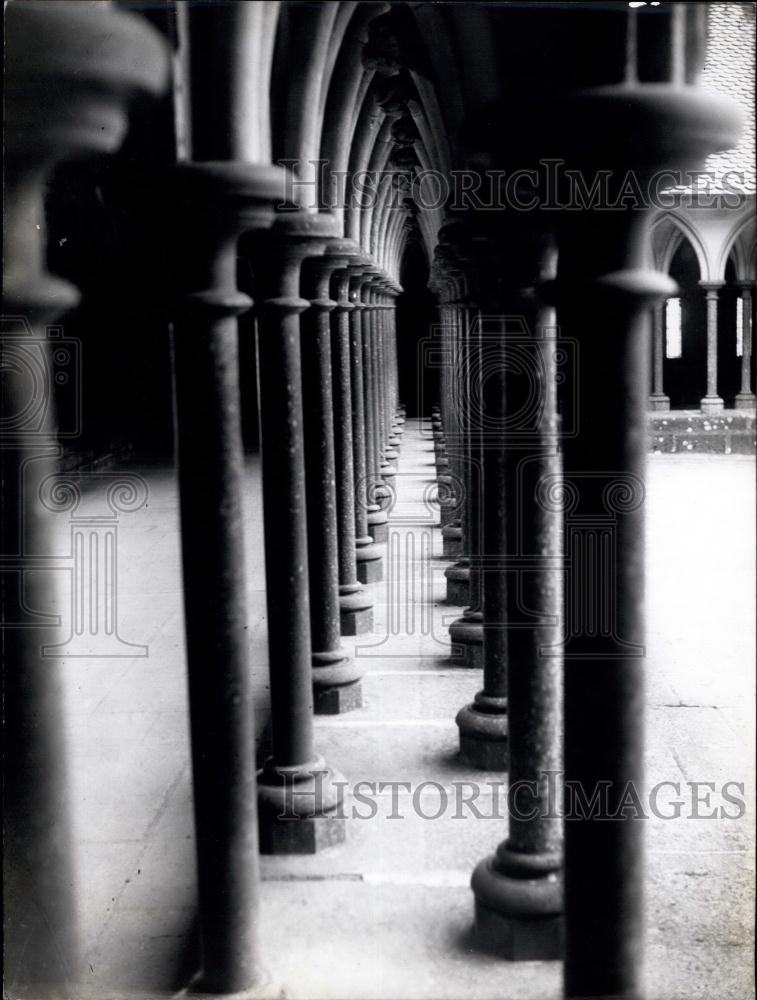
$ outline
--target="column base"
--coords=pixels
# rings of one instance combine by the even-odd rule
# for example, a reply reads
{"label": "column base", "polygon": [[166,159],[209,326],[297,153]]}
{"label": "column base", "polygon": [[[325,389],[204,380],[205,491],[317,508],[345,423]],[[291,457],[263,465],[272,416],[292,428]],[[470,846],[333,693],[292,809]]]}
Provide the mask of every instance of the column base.
{"label": "column base", "polygon": [[352,658],[341,648],[312,654],[312,676],[315,714],[339,714],[362,707],[362,694],[360,680],[363,674]]}
{"label": "column base", "polygon": [[340,609],[340,631],[343,636],[353,636],[373,631],[373,606],[357,583],[340,587],[339,605]]}
{"label": "column base", "polygon": [[453,655],[454,659],[462,665],[472,668],[481,668],[483,664],[483,626],[481,617],[468,617],[464,616],[452,622],[449,629],[452,648],[459,647],[459,655]]}
{"label": "column base", "polygon": [[461,555],[462,545],[462,529],[459,524],[449,523],[442,528],[443,551],[443,555],[447,557],[455,557]]}
{"label": "column base", "polygon": [[361,708],[363,704],[362,697],[362,687],[359,680],[347,685],[314,689],[314,713],[318,715],[340,715]]}
{"label": "column base", "polygon": [[361,584],[367,584],[379,582],[383,579],[383,565],[381,555],[373,544],[369,535],[363,539],[357,539],[356,544],[356,573],[358,580]]}
{"label": "column base", "polygon": [[739,393],[735,396],[734,405],[735,409],[740,410],[754,410],[757,406],[757,396],[753,393]]}
{"label": "column base", "polygon": [[383,544],[387,542],[388,538],[388,517],[385,511],[380,510],[370,511],[367,516],[368,530],[373,540],[376,544]]}
{"label": "column base", "polygon": [[[471,885],[475,898],[475,920],[474,931],[477,942],[485,949],[512,961],[544,961],[561,960],[564,948],[563,882],[561,869],[534,871],[534,878],[514,876],[501,871],[496,854],[478,864],[472,876]],[[530,857],[523,854],[525,862]]]}
{"label": "column base", "polygon": [[670,400],[668,396],[664,394],[652,394],[649,398],[649,409],[652,411],[670,411]]}
{"label": "column base", "polygon": [[277,767],[270,757],[258,774],[259,818],[260,850],[262,854],[312,854],[346,840],[346,819],[341,808],[343,789],[346,783],[340,775],[327,766],[322,757],[298,767]]}
{"label": "column base", "polygon": [[482,770],[493,771],[508,771],[508,732],[507,699],[488,696],[480,691],[475,697],[474,702],[462,708],[456,716],[456,723],[459,727],[460,753],[461,759],[468,764]]}
{"label": "column base", "polygon": [[470,571],[469,566],[457,563],[445,569],[445,577],[447,581],[447,595],[446,600],[448,604],[463,607],[469,603],[470,585]]}
{"label": "column base", "polygon": [[718,396],[704,396],[700,402],[700,409],[702,413],[718,413],[724,411],[724,402],[722,398]]}

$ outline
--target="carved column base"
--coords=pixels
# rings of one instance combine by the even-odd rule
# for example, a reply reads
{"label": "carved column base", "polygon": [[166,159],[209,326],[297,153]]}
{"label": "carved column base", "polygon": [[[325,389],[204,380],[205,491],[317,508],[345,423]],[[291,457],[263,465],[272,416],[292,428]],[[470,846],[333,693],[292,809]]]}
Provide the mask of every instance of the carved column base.
{"label": "carved column base", "polygon": [[700,409],[702,413],[709,414],[718,413],[724,411],[724,402],[721,397],[714,395],[709,395],[702,398],[700,402]]}
{"label": "carved column base", "polygon": [[445,570],[445,577],[447,581],[447,595],[446,600],[448,604],[463,607],[469,604],[470,596],[470,568],[467,560],[461,560]]}
{"label": "carved column base", "polygon": [[456,716],[460,739],[460,756],[468,764],[483,770],[494,771],[508,771],[508,732],[507,699],[488,696],[480,691],[475,697],[474,702],[462,708]]}
{"label": "carved column base", "polygon": [[480,612],[471,612],[456,620],[449,626],[450,638],[453,650],[460,650],[454,657],[460,664],[473,669],[483,669],[483,620]]}
{"label": "carved column base", "polygon": [[373,606],[360,586],[356,584],[340,586],[339,606],[340,610],[340,631],[343,636],[354,636],[372,631],[373,625]]}
{"label": "carved column base", "polygon": [[[369,511],[367,517],[368,529],[373,540],[376,544],[384,544],[388,539],[388,516],[385,510],[378,510]],[[358,578],[362,582],[368,582],[362,580],[358,574]]]}
{"label": "carved column base", "polygon": [[563,896],[563,882],[558,859],[545,855],[520,855],[523,865],[504,870],[499,853],[479,863],[474,871],[471,884],[475,897],[475,937],[482,947],[512,961],[547,961],[562,959],[564,945]]}
{"label": "carved column base", "polygon": [[355,662],[344,649],[339,648],[325,652],[316,652],[312,653],[314,709],[315,714],[339,714],[362,707],[362,692],[360,682],[362,675]]}
{"label": "carved column base", "polygon": [[322,757],[307,765],[292,767],[276,767],[270,758],[258,774],[260,851],[265,854],[311,854],[344,841],[346,837],[346,819],[341,808],[342,791],[346,784],[342,776],[327,766]]}
{"label": "carved column base", "polygon": [[664,394],[651,394],[649,398],[649,409],[652,411],[670,411],[670,400],[668,396]]}
{"label": "carved column base", "polygon": [[738,410],[754,410],[757,406],[757,397],[754,393],[748,392],[750,393],[740,393],[735,396],[734,407]]}
{"label": "carved column base", "polygon": [[383,565],[381,555],[372,543],[373,539],[369,536],[356,539],[356,573],[359,583],[366,584],[380,582],[383,578]]}

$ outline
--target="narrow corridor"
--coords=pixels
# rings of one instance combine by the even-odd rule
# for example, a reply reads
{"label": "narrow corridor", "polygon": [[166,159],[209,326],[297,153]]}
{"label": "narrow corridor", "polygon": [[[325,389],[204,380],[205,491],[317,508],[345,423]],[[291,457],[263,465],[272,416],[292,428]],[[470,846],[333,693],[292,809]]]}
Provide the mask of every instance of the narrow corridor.
{"label": "narrow corridor", "polygon": [[[480,673],[450,661],[446,626],[461,610],[446,604],[444,570],[451,560],[442,557],[430,434],[419,421],[406,421],[385,559],[385,580],[370,586],[375,614],[374,632],[351,640],[363,671],[363,708],[340,716],[316,716],[316,747],[346,781],[347,842],[312,856],[262,857],[264,946],[276,986],[294,998],[503,998],[538,1000],[560,996],[560,963],[511,963],[472,950],[470,871],[505,835],[504,794],[495,784],[507,776],[467,769],[458,761],[455,715],[480,687]],[[183,985],[195,906],[194,855],[175,487],[169,473],[144,471],[150,495],[145,508],[121,518],[118,622],[123,639],[148,644],[149,656],[126,659],[71,658],[66,665],[71,738],[77,750],[73,795],[90,994],[100,1000],[125,996],[130,989],[155,997]],[[744,782],[749,797],[754,786],[750,660],[752,590],[747,564],[752,545],[751,460],[746,456],[657,456],[649,462],[650,622],[648,660],[648,783],[689,781]],[[720,1000],[741,1000],[750,962],[747,872],[753,865],[750,799],[743,819],[691,820],[688,807],[678,820],[648,820],[649,995],[662,1000],[711,996],[700,969],[719,967]],[[253,661],[264,682],[266,649],[258,464],[248,467],[247,511],[250,624]],[[701,577],[689,572],[684,560],[694,537]],[[663,789],[660,808],[668,811],[672,794]],[[691,497],[685,519],[678,499]],[[743,557],[743,573],[737,573],[737,548]]]}

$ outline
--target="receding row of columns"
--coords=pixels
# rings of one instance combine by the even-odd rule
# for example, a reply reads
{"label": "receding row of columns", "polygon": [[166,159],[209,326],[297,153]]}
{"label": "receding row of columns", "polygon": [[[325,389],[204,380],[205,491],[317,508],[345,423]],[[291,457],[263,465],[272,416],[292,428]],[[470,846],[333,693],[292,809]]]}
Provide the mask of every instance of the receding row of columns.
{"label": "receding row of columns", "polygon": [[[718,392],[718,316],[719,292],[724,286],[724,282],[700,281],[700,286],[704,291],[706,299],[706,393],[700,403],[701,413],[712,414],[724,411],[724,401]],[[741,294],[737,306],[741,311],[742,333],[742,351],[740,361],[740,389],[734,400],[734,409],[753,410],[757,404],[757,398],[752,388],[752,317],[753,313],[752,296],[755,282],[740,282],[739,286]],[[664,302],[656,304],[653,310],[653,345],[652,390],[649,400],[650,409],[654,411],[669,411],[671,401],[664,390],[663,370],[665,353],[665,333]]]}
{"label": "receding row of columns", "polygon": [[[482,668],[482,689],[458,714],[461,754],[482,768],[509,772],[510,788],[526,790],[528,814],[511,809],[507,839],[474,869],[477,934],[510,958],[564,958],[568,997],[637,997],[640,991],[643,927],[643,853],[640,826],[621,812],[627,788],[640,788],[643,758],[643,496],[651,309],[675,290],[670,280],[645,269],[645,213],[585,211],[561,217],[550,232],[527,220],[468,218],[469,232],[442,231],[434,275],[446,358],[432,427],[448,552],[450,600],[468,607],[451,629],[452,647],[467,665]],[[261,988],[266,974],[259,948],[259,851],[309,852],[345,838],[344,820],[337,814],[337,774],[317,750],[312,716],[350,711],[360,704],[360,675],[340,639],[371,628],[371,605],[361,586],[382,578],[381,554],[403,421],[399,400],[393,302],[400,288],[375,258],[345,239],[337,214],[274,211],[287,200],[286,177],[232,120],[239,109],[216,99],[214,80],[199,72],[193,96],[192,160],[168,169],[163,180],[174,262],[171,307],[199,904],[199,992],[225,994]],[[58,159],[116,148],[125,131],[124,97],[164,87],[170,60],[155,35],[136,18],[111,7],[11,4],[17,61],[10,74],[18,119],[8,136],[10,227],[15,253],[7,274],[10,304],[39,330],[70,297],[42,269],[44,181]],[[59,984],[77,964],[69,837],[65,827],[65,755],[57,665],[41,661],[39,633],[11,636],[12,668],[5,702],[11,725],[10,840],[14,859],[24,863],[18,891],[30,891],[42,917],[12,944],[11,959],[21,977],[29,955],[46,959],[32,974]],[[643,178],[674,160],[687,166],[735,139],[731,113],[676,79],[646,89],[632,72],[624,82],[507,109],[525,162],[556,151],[581,168],[610,170],[618,185],[630,166]],[[257,770],[243,539],[244,480],[237,316],[254,309],[260,395],[272,727],[271,755]],[[574,814],[563,826],[551,810],[548,777],[561,769],[586,798],[606,786],[609,822]],[[9,550],[21,556],[20,523],[43,543],[49,527],[29,491],[18,491],[26,518],[12,518]],[[33,441],[20,437],[14,482],[27,457],[51,446],[55,428],[46,425]],[[238,256],[249,255],[254,283],[242,291],[237,286]],[[671,36],[676,74],[688,58],[681,30]],[[264,5],[235,5],[230,17],[270,16]],[[629,32],[628,67],[636,60],[638,39]],[[196,34],[194,59],[202,66],[204,35]],[[641,156],[636,137],[642,122],[648,140]],[[69,88],[57,87],[67,54]],[[24,390],[12,374],[10,402]],[[499,141],[479,122],[482,143]],[[39,607],[56,603],[40,586]]]}

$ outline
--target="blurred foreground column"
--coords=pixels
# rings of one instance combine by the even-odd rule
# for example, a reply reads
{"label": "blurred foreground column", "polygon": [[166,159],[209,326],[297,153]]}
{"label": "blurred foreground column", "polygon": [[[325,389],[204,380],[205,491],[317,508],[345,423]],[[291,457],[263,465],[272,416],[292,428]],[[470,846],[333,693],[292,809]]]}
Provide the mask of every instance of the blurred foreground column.
{"label": "blurred foreground column", "polygon": [[59,451],[56,436],[52,349],[45,326],[78,301],[73,287],[46,274],[44,187],[56,162],[78,156],[111,152],[120,145],[128,125],[125,106],[130,94],[156,94],[165,86],[168,62],[159,36],[139,19],[107,3],[9,3],[5,8],[6,101],[4,299],[3,303],[2,492],[4,763],[4,984],[9,996],[68,997],[75,995],[79,968],[76,903],[69,810],[71,805],[61,677],[62,663],[42,653],[64,602],[55,573],[44,565],[54,553],[51,511],[43,505],[41,486],[56,474]]}
{"label": "blurred foreground column", "polygon": [[253,301],[237,288],[238,239],[246,232],[257,233],[273,224],[273,205],[284,197],[286,174],[270,164],[267,88],[261,85],[273,43],[276,21],[275,10],[266,4],[188,5],[179,8],[190,80],[184,81],[178,95],[191,94],[191,106],[183,110],[191,126],[190,161],[177,165],[165,188],[173,209],[175,307],[173,336],[183,573],[198,890],[199,969],[189,989],[206,995],[269,989],[259,945],[259,876],[253,684],[247,612],[243,460],[240,408],[238,315],[249,309]]}

